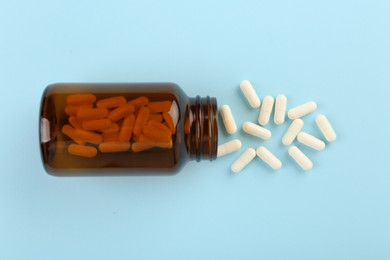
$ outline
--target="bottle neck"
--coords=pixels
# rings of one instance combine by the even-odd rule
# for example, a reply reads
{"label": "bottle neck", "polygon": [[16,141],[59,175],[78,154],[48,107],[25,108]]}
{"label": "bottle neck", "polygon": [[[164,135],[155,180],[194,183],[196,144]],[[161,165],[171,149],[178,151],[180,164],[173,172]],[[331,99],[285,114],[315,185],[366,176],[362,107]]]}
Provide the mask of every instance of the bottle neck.
{"label": "bottle neck", "polygon": [[187,110],[187,116],[185,126],[187,148],[189,153],[190,159],[198,161],[203,160],[215,160],[217,156],[218,138],[217,111],[217,103],[216,98],[204,97],[197,96],[194,98],[189,98]]}

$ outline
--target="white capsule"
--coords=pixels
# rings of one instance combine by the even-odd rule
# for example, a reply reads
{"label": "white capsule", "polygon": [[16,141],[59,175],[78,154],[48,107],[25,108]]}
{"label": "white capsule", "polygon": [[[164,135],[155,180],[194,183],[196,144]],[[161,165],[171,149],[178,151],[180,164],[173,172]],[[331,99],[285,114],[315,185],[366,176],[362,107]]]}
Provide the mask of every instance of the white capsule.
{"label": "white capsule", "polygon": [[245,122],[242,127],[243,130],[247,133],[265,140],[269,139],[272,135],[272,133],[267,129],[251,122]]}
{"label": "white capsule", "polygon": [[301,168],[306,171],[312,169],[313,165],[311,161],[300,149],[295,146],[293,146],[288,149],[289,156],[290,155]]}
{"label": "white capsule", "polygon": [[316,123],[319,128],[324,136],[328,142],[332,142],[336,140],[337,137],[335,132],[334,132],[333,128],[325,115],[318,115],[316,118]]}
{"label": "white capsule", "polygon": [[290,145],[294,140],[303,127],[304,123],[303,120],[299,119],[294,119],[284,135],[282,139],[282,143],[287,146],[288,145]]}
{"label": "white capsule", "polygon": [[240,149],[242,145],[241,141],[237,139],[234,139],[234,140],[227,142],[218,146],[217,153],[217,157],[221,157],[222,156],[236,151]]}
{"label": "white capsule", "polygon": [[259,124],[264,125],[268,124],[272,111],[274,102],[274,98],[271,96],[265,96],[263,99],[262,105],[260,111],[260,113],[258,119]]}
{"label": "white capsule", "polygon": [[237,160],[233,162],[233,163],[231,166],[231,170],[236,173],[240,172],[243,168],[247,166],[254,158],[256,155],[256,151],[252,148],[248,148],[245,152],[241,154]]}
{"label": "white capsule", "polygon": [[263,146],[261,146],[257,148],[256,151],[257,156],[261,159],[272,168],[275,170],[280,169],[282,166],[282,162],[275,156],[266,148]]}
{"label": "white capsule", "polygon": [[243,80],[240,84],[240,88],[242,91],[248,102],[252,108],[258,108],[260,105],[260,100],[257,94],[250,81],[246,80]]}
{"label": "white capsule", "polygon": [[232,113],[230,107],[227,105],[222,105],[220,109],[220,111],[226,130],[229,134],[233,134],[237,131],[237,127]]}
{"label": "white capsule", "polygon": [[300,132],[297,136],[297,140],[301,143],[318,151],[320,151],[324,149],[325,147],[325,143],[321,140],[305,132]]}
{"label": "white capsule", "polygon": [[286,108],[287,104],[287,100],[286,96],[282,95],[278,95],[276,98],[275,106],[274,119],[275,124],[279,125],[283,124],[285,120]]}
{"label": "white capsule", "polygon": [[299,118],[304,116],[316,110],[317,108],[317,104],[313,101],[311,101],[306,103],[291,109],[288,112],[288,116],[291,120]]}

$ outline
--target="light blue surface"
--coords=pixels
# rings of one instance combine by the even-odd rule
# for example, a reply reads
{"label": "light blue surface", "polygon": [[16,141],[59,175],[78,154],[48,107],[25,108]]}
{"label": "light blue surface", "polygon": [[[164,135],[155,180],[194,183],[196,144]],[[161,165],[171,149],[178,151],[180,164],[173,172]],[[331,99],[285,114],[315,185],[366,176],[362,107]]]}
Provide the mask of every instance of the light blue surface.
{"label": "light blue surface", "polygon": [[[389,140],[390,22],[390,1],[384,1],[214,1],[34,1],[4,1],[0,2],[0,77],[2,113],[1,135],[0,224],[0,259],[366,259],[390,259],[390,191]],[[289,108],[310,100],[318,101],[318,113],[326,114],[337,132],[338,140],[320,153],[305,149],[315,166],[311,172],[301,172],[287,156],[287,148],[280,145],[280,139],[287,126],[270,125],[274,135],[266,144],[284,163],[283,170],[272,172],[257,158],[242,173],[235,175],[229,172],[230,163],[240,154],[229,155],[214,162],[190,163],[180,174],[173,177],[58,178],[47,175],[42,168],[38,145],[38,110],[43,87],[54,82],[151,82],[169,81],[179,83],[189,96],[202,95],[217,96],[220,105],[229,103],[240,127],[245,120],[256,120],[258,112],[250,109],[237,88],[242,79],[250,79],[261,96],[287,94]],[[220,142],[240,137],[245,147],[264,144],[240,132],[231,137],[220,128]],[[311,115],[305,118],[305,130],[319,136]]]}

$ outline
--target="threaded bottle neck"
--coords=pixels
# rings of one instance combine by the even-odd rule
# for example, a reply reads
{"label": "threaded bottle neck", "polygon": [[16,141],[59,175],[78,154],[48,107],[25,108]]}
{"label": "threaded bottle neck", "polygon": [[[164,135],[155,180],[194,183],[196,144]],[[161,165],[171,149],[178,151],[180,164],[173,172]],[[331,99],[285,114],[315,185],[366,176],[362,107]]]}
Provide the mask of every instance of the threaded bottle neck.
{"label": "threaded bottle neck", "polygon": [[198,161],[203,160],[215,160],[217,156],[218,138],[217,111],[217,99],[209,96],[205,97],[196,96],[195,98],[189,98],[189,101],[187,111],[188,111],[186,121],[188,122],[186,134],[187,134],[186,141],[190,157],[190,159]]}

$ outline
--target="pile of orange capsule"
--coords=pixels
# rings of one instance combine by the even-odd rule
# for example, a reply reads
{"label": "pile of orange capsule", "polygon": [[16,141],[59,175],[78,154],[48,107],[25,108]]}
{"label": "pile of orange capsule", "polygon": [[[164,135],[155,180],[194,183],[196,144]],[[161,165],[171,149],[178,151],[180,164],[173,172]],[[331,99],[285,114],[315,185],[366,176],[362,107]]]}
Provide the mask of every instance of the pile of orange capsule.
{"label": "pile of orange capsule", "polygon": [[67,146],[68,153],[78,156],[90,158],[95,157],[99,152],[104,153],[125,152],[129,151],[136,152],[140,152],[153,148],[172,149],[173,145],[172,137],[175,133],[176,129],[175,123],[170,112],[172,106],[172,102],[168,100],[151,102],[146,96],[141,96],[128,101],[124,96],[118,96],[106,98],[98,100],[94,94],[75,94],[67,96],[66,100],[65,113],[69,116],[68,120],[69,124],[65,124],[62,128],[62,133],[69,137],[73,142]]}

